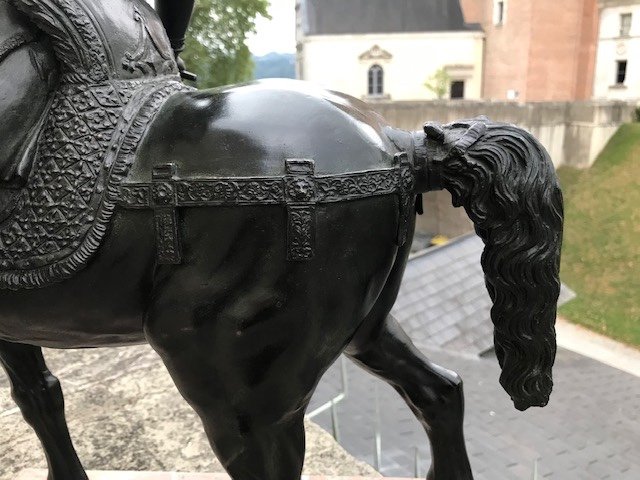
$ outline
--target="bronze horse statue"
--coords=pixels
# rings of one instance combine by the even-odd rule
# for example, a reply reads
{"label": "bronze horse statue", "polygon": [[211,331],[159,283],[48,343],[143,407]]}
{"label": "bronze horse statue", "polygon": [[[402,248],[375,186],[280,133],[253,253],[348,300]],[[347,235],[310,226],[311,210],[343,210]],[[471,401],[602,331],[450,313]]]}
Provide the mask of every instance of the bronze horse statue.
{"label": "bronze horse statue", "polygon": [[140,0],[0,0],[0,337],[0,359],[10,378],[13,397],[44,445],[51,480],[83,480],[87,478],[67,431],[60,384],[46,367],[40,348],[85,348],[150,343],[162,358],[182,394],[201,418],[214,451],[234,480],[299,480],[305,449],[303,419],[309,400],[323,373],[341,353],[394,386],[428,432],[434,458],[428,478],[439,480],[473,479],[463,440],[463,383],[455,373],[431,363],[416,349],[389,312],[395,302],[410,248],[421,193],[444,188],[451,192],[455,205],[464,207],[486,245],[482,262],[493,307],[496,353],[502,369],[501,383],[519,410],[546,405],[551,391],[563,201],[549,155],[530,134],[513,126],[492,123],[482,118],[445,125],[427,124],[423,131],[410,133],[391,128],[363,102],[296,81],[272,81],[197,92],[182,85],[167,37],[155,13]]}

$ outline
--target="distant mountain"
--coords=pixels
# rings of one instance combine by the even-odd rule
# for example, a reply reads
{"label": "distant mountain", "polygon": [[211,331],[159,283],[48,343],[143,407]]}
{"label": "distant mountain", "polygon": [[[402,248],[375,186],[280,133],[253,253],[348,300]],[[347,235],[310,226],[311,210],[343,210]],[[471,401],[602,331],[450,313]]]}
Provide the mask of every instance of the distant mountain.
{"label": "distant mountain", "polygon": [[296,75],[295,68],[296,57],[295,54],[287,54],[277,53],[273,52],[263,56],[254,56],[253,58],[255,65],[255,79],[276,78],[290,78],[295,79]]}

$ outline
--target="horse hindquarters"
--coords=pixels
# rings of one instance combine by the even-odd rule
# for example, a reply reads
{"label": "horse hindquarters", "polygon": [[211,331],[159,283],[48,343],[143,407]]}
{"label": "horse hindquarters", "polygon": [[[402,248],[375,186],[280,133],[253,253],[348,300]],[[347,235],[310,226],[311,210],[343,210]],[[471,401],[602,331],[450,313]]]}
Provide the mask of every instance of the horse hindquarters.
{"label": "horse hindquarters", "polygon": [[397,199],[389,196],[317,207],[317,229],[315,258],[300,262],[287,261],[285,235],[286,210],[279,207],[207,208],[182,210],[184,260],[182,265],[158,268],[153,303],[147,315],[145,332],[149,341],[162,357],[182,394],[202,418],[212,446],[234,480],[299,480],[304,456],[303,416],[314,389],[323,373],[340,354],[382,290],[397,252],[394,242],[397,232]]}

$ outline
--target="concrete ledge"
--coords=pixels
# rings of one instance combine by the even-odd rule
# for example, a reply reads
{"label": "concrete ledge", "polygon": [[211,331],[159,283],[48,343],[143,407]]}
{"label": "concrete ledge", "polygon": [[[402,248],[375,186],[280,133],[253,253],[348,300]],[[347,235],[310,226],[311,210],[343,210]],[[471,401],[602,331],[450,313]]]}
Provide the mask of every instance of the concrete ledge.
{"label": "concrete ledge", "polygon": [[[105,471],[101,472],[88,472],[90,480],[230,480],[229,476],[222,474],[201,474],[154,472],[109,472]],[[46,470],[34,469],[28,469],[22,471],[15,480],[46,480],[47,476]],[[303,476],[301,480],[375,480],[371,478],[359,477],[340,477],[318,476]]]}
{"label": "concrete ledge", "polygon": [[[180,395],[159,356],[147,344],[141,346],[116,349],[64,350],[45,350],[45,356],[50,367],[64,384],[66,414],[79,456],[88,470],[96,471],[171,472],[200,472],[225,473],[212,451],[199,418]],[[10,396],[10,389],[7,377],[0,371],[0,480],[16,480],[19,471],[46,468],[46,461],[37,437],[25,421]],[[311,422],[305,422],[307,446],[303,474],[308,475],[382,477],[372,467],[354,458],[336,443],[332,436]],[[319,399],[326,402],[331,395]]]}
{"label": "concrete ledge", "polygon": [[640,378],[640,350],[621,343],[592,331],[579,325],[571,323],[559,316],[556,322],[557,342],[559,346],[636,376]]}

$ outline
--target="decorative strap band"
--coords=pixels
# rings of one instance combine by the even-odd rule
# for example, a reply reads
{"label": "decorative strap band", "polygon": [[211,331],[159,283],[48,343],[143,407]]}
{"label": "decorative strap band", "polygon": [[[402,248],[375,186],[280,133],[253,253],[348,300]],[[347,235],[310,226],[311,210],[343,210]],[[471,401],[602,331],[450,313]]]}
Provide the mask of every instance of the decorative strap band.
{"label": "decorative strap band", "polygon": [[281,177],[233,177],[186,180],[178,178],[175,164],[159,165],[154,171],[151,183],[125,183],[120,186],[118,205],[123,208],[136,209],[154,209],[155,216],[158,256],[158,262],[162,264],[178,264],[182,261],[176,208],[192,207],[285,205],[288,213],[287,240],[289,261],[310,260],[314,255],[315,233],[315,207],[319,204],[343,202],[385,195],[398,195],[400,200],[400,216],[397,243],[402,246],[406,240],[415,186],[414,168],[405,153],[396,155],[396,165],[391,168],[332,175],[315,175],[315,161],[303,159],[290,159],[286,161],[286,174]]}

